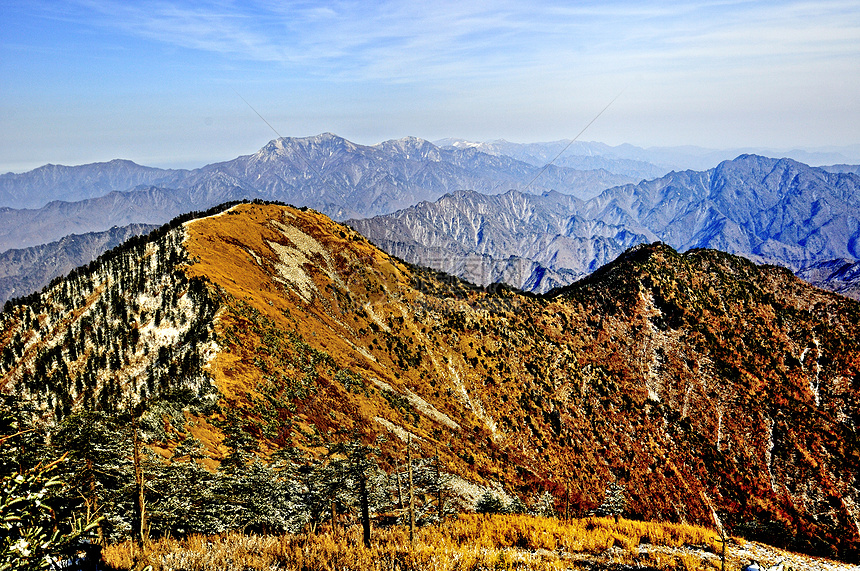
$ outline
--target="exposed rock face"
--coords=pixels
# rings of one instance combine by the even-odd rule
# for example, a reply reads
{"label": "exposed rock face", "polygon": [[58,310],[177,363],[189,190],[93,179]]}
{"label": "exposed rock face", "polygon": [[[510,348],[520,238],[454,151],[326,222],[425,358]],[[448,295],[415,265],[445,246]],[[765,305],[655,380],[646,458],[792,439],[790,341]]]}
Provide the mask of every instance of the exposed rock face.
{"label": "exposed rock face", "polygon": [[845,296],[860,301],[860,262],[841,259],[836,259],[819,263],[801,270],[797,274],[800,278],[818,287],[839,293]]}
{"label": "exposed rock face", "polygon": [[[323,432],[358,430],[369,443],[380,433],[390,436],[382,451],[394,463],[405,437],[439,453],[446,468],[472,483],[500,482],[523,497],[547,489],[584,512],[599,505],[608,481],[626,484],[631,516],[708,523],[717,508],[726,524],[740,531],[754,521],[787,534],[794,548],[856,559],[860,542],[860,489],[858,485],[860,402],[860,304],[809,286],[787,271],[707,249],[680,254],[663,243],[637,247],[577,283],[543,296],[526,296],[501,287],[488,292],[451,277],[404,264],[372,246],[357,233],[317,213],[257,203],[194,220],[110,253],[99,264],[56,284],[26,306],[16,306],[0,316],[0,390],[20,394],[46,423],[81,407],[116,408],[145,394],[170,394],[177,387],[217,386],[223,407],[269,450],[292,444],[313,426]],[[207,436],[213,462],[222,456],[213,428]],[[197,418],[192,429],[199,430],[208,419]]]}
{"label": "exposed rock face", "polygon": [[381,248],[412,263],[445,271],[481,285],[503,282],[528,291],[545,292],[555,287],[571,283],[610,261],[630,246],[655,239],[654,233],[638,234],[629,231],[627,226],[587,220],[575,214],[585,203],[572,197],[554,193],[537,196],[511,191],[502,195],[490,196],[464,191],[447,195],[435,203],[424,203],[387,216],[347,221],[349,225],[368,237]]}
{"label": "exposed rock face", "polygon": [[664,241],[681,250],[699,247],[714,248],[750,257],[755,260],[783,265],[796,271],[815,262],[842,257],[860,260],[860,177],[851,173],[831,173],[787,159],[772,159],[746,154],[706,172],[673,173],[657,180],[611,189],[587,204],[581,215],[606,221],[628,220],[649,229]]}

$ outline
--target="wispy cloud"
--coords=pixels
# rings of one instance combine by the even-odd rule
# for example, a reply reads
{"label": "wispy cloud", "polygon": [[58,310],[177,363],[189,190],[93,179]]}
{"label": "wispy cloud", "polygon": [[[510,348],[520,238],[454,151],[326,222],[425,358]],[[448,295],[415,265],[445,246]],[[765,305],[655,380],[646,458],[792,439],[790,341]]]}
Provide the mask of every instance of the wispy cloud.
{"label": "wispy cloud", "polygon": [[714,62],[721,58],[855,56],[860,45],[857,2],[784,2],[704,1],[669,4],[661,2],[583,2],[572,5],[560,2],[378,2],[339,1],[331,2],[171,3],[156,1],[134,3],[82,0],[77,4],[86,11],[86,19],[110,29],[178,47],[215,53],[232,59],[276,63],[314,75],[353,80],[420,81],[443,78],[480,80],[523,75],[562,73],[575,69],[627,68],[631,61],[655,65],[702,61]]}
{"label": "wispy cloud", "polygon": [[[8,160],[46,152],[45,161],[58,160],[46,150],[59,142],[58,128],[107,149],[89,161],[114,156],[116,140],[126,144],[130,124],[139,138],[147,130],[170,133],[171,145],[157,140],[151,153],[186,153],[211,132],[195,132],[193,117],[232,113],[233,94],[217,85],[242,81],[243,94],[264,112],[281,113],[290,128],[305,134],[329,130],[371,142],[408,133],[424,136],[508,137],[534,141],[571,135],[624,86],[630,89],[588,133],[641,144],[751,144],[788,145],[856,142],[860,117],[854,100],[860,84],[860,0],[742,0],[638,1],[390,0],[210,0],[196,3],[189,0],[3,0],[5,32],[0,37],[0,68],[9,87],[0,106],[0,146]],[[120,125],[127,131],[108,142],[107,134]],[[105,109],[124,119],[105,119]],[[239,114],[224,122],[239,125]],[[238,113],[248,113],[237,100]]]}

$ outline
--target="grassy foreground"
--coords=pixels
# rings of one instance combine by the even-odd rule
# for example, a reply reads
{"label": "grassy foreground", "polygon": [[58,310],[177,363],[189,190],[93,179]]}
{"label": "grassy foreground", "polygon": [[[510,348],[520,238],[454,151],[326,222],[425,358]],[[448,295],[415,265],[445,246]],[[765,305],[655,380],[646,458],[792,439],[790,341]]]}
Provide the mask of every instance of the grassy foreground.
{"label": "grassy foreground", "polygon": [[[215,536],[192,536],[182,540],[160,539],[141,548],[130,542],[109,546],[103,551],[104,563],[114,569],[140,569],[151,564],[153,571],[172,570],[202,571],[214,570],[365,571],[467,571],[522,569],[534,570],[595,569],[595,562],[602,559],[611,569],[623,564],[654,569],[719,570],[719,559],[710,554],[719,553],[714,532],[708,529],[687,525],[622,520],[617,524],[610,518],[588,518],[569,522],[523,515],[461,515],[440,525],[417,528],[411,550],[407,528],[397,526],[375,530],[372,548],[362,546],[360,529],[357,525],[334,534],[330,529],[311,535],[256,536],[231,533]],[[653,549],[641,550],[640,545],[649,544]]]}

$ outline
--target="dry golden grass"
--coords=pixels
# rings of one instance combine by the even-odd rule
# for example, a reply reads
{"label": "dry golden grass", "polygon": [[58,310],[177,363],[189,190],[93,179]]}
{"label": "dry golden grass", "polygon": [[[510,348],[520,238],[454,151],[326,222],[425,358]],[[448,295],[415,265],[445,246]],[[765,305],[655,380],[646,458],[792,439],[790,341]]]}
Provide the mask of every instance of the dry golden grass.
{"label": "dry golden grass", "polygon": [[355,570],[402,571],[409,570],[448,571],[512,569],[551,570],[584,568],[586,559],[609,557],[612,563],[637,564],[669,569],[715,569],[714,564],[694,555],[652,552],[640,554],[639,543],[670,547],[710,545],[714,534],[706,529],[683,525],[640,522],[623,520],[617,524],[608,518],[591,518],[567,522],[522,515],[494,516],[462,515],[441,525],[417,529],[415,543],[410,547],[407,530],[401,526],[376,530],[372,547],[366,550],[361,542],[361,531],[357,526],[334,535],[328,529],[314,535],[253,536],[230,533],[217,536],[191,536],[183,540],[161,539],[136,552],[130,541],[104,549],[104,562],[113,569],[140,569],[151,564],[153,571],[264,570],[314,571]]}

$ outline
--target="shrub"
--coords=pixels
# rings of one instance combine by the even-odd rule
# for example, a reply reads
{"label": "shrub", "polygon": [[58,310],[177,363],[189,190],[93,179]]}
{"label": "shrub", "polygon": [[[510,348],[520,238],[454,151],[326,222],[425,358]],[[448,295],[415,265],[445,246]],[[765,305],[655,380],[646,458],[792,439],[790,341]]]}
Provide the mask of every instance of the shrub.
{"label": "shrub", "polygon": [[[45,465],[39,465],[34,468],[19,470],[0,479],[0,571],[29,571],[48,567],[50,558],[70,549],[77,540],[96,527],[98,521],[84,521],[73,517],[66,525],[60,526],[54,511],[50,505],[50,499],[63,483],[51,473],[66,459],[64,457]],[[0,455],[11,454],[6,443],[10,437],[0,438]]]}
{"label": "shrub", "polygon": [[476,512],[483,514],[498,514],[504,512],[505,507],[501,499],[496,495],[489,491],[485,491],[476,503]]}

